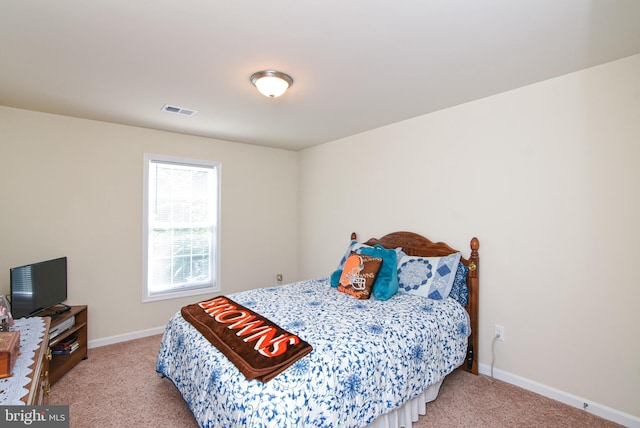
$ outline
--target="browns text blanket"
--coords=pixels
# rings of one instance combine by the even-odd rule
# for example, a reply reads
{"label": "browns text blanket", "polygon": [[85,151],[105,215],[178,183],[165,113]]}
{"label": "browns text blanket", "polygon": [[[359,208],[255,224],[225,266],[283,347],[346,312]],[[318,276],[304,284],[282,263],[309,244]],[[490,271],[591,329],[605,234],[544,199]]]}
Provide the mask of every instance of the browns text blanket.
{"label": "browns text blanket", "polygon": [[256,379],[263,382],[267,382],[298,360],[312,351],[312,346],[297,336],[286,331],[264,317],[224,296],[220,296],[209,300],[185,306],[181,310],[182,317],[190,323],[207,339],[227,357],[249,380]]}

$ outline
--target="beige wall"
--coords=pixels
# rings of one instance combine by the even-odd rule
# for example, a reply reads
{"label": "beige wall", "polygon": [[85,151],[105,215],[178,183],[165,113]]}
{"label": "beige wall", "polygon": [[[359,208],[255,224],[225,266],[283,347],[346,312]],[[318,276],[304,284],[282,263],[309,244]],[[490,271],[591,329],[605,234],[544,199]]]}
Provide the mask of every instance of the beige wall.
{"label": "beige wall", "polygon": [[640,55],[392,125],[300,152],[299,269],[303,278],[330,274],[345,249],[351,230],[364,239],[397,230],[415,231],[468,252],[470,237],[478,236],[481,246],[480,364],[490,365],[494,323],[506,327],[506,342],[495,344],[495,368],[635,416],[640,417],[640,335],[636,332],[640,321],[640,285],[636,271],[640,233]]}
{"label": "beige wall", "polygon": [[89,341],[164,326],[172,314],[198,297],[141,303],[143,153],[149,153],[213,160],[222,162],[221,269],[221,286],[224,293],[275,284],[276,273],[283,273],[285,280],[297,279],[296,225],[297,221],[297,155],[293,152],[86,120],[0,107],[0,293],[9,293],[9,267],[67,255],[69,266],[69,303],[89,305]]}

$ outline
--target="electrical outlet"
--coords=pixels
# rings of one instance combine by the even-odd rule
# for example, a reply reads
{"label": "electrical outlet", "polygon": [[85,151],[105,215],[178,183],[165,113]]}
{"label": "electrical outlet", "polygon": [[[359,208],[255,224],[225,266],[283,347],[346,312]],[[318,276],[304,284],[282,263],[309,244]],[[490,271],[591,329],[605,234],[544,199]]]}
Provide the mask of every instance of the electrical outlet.
{"label": "electrical outlet", "polygon": [[501,325],[495,324],[494,327],[494,339],[498,338],[496,339],[499,341],[506,341],[505,327]]}

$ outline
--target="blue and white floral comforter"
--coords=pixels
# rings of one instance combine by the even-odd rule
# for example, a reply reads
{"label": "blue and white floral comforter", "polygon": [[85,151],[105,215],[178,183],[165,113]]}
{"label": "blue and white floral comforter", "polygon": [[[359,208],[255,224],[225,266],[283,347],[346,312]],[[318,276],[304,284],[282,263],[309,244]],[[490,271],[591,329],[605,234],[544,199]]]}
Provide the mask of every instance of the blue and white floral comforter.
{"label": "blue and white floral comforter", "polygon": [[447,375],[464,361],[470,327],[468,315],[462,306],[451,298],[439,301],[408,294],[397,294],[387,301],[360,300],[331,288],[327,277],[277,287],[252,290],[228,295],[233,300],[255,311],[311,344],[314,350],[269,382],[247,381],[237,368],[178,313],[172,317],[164,333],[157,361],[157,371],[171,380],[181,393],[201,427],[361,427],[370,423],[377,417],[398,407]]}

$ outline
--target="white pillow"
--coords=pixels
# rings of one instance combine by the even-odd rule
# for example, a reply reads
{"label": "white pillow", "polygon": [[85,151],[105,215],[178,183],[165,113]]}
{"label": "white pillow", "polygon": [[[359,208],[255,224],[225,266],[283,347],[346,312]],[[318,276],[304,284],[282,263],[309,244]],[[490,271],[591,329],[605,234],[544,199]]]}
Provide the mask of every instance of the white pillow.
{"label": "white pillow", "polygon": [[461,253],[457,252],[447,256],[437,257],[428,257],[406,256],[402,257],[398,263],[398,271],[399,291],[422,296],[437,300],[445,299],[449,296],[455,277],[457,268],[460,261]]}

